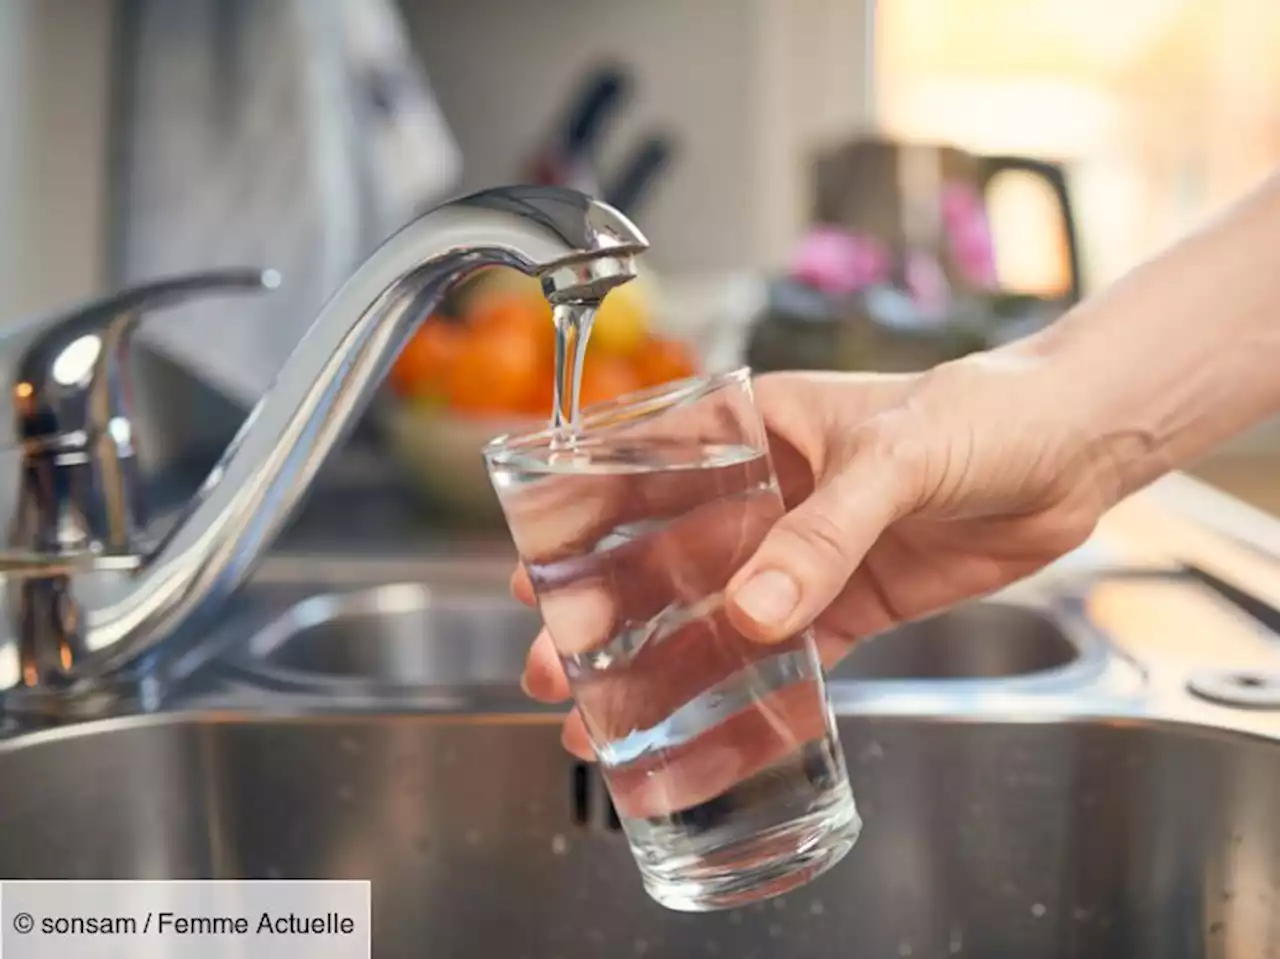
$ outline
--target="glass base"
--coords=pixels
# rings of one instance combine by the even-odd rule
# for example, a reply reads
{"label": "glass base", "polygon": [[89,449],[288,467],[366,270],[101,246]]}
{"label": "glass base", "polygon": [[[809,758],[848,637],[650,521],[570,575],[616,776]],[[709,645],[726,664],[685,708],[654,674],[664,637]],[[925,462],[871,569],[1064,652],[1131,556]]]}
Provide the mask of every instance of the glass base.
{"label": "glass base", "polygon": [[705,912],[729,909],[766,900],[796,889],[828,871],[846,855],[858,839],[862,824],[846,781],[835,797],[821,808],[766,833],[755,835],[700,856],[640,865],[646,892],[660,904],[675,911]]}

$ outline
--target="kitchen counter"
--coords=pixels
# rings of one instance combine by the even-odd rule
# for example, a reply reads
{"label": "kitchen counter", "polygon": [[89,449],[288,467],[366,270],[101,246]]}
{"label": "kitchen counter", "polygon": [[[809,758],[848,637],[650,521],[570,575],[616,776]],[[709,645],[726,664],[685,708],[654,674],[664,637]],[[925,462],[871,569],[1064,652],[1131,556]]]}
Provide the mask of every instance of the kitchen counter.
{"label": "kitchen counter", "polygon": [[1280,516],[1280,453],[1252,452],[1239,452],[1218,455],[1206,459],[1189,470],[1190,474],[1272,515]]}

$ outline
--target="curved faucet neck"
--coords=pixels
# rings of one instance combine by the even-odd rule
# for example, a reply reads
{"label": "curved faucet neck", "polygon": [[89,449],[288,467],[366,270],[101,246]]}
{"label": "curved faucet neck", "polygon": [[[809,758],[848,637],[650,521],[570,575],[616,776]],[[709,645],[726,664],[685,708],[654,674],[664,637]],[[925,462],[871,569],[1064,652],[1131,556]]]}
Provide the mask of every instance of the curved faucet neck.
{"label": "curved faucet neck", "polygon": [[[122,596],[78,615],[78,636],[61,638],[76,651],[55,680],[64,688],[86,687],[156,651],[157,645],[180,625],[200,622],[238,587],[290,517],[325,460],[365,410],[403,345],[454,284],[481,266],[508,266],[542,278],[544,291],[553,302],[595,300],[634,275],[633,256],[648,247],[643,235],[615,210],[574,191],[545,187],[510,187],[464,197],[422,215],[385,242],[330,299],[281,370],[272,389],[259,402],[172,531],[146,556]],[[6,705],[17,703],[25,691],[37,695],[45,690],[17,689],[6,694]]]}

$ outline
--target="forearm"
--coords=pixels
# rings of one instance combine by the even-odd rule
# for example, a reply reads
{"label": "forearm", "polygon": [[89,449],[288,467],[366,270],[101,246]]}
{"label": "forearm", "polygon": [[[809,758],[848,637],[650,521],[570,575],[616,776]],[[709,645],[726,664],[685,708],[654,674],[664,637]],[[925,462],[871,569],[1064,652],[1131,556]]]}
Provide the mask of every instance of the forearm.
{"label": "forearm", "polygon": [[1280,176],[1274,177],[1208,225],[1077,308],[1048,329],[1012,347],[1015,352],[1036,358],[1063,422],[1109,472],[1116,499],[1136,490],[1169,470],[1179,468],[1246,427],[1280,410]]}

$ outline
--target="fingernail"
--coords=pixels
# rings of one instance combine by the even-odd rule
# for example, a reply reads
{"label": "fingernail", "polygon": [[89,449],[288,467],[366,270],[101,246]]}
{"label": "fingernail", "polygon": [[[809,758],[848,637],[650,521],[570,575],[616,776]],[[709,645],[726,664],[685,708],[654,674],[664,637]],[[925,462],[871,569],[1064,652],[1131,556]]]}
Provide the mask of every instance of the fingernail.
{"label": "fingernail", "polygon": [[751,619],[760,624],[777,624],[786,620],[799,602],[800,594],[798,585],[792,577],[785,573],[775,570],[767,570],[756,575],[747,581],[737,596],[737,604]]}
{"label": "fingernail", "polygon": [[532,694],[529,688],[528,681],[528,674],[527,670],[520,676],[519,686],[522,692],[527,696],[532,698]]}

